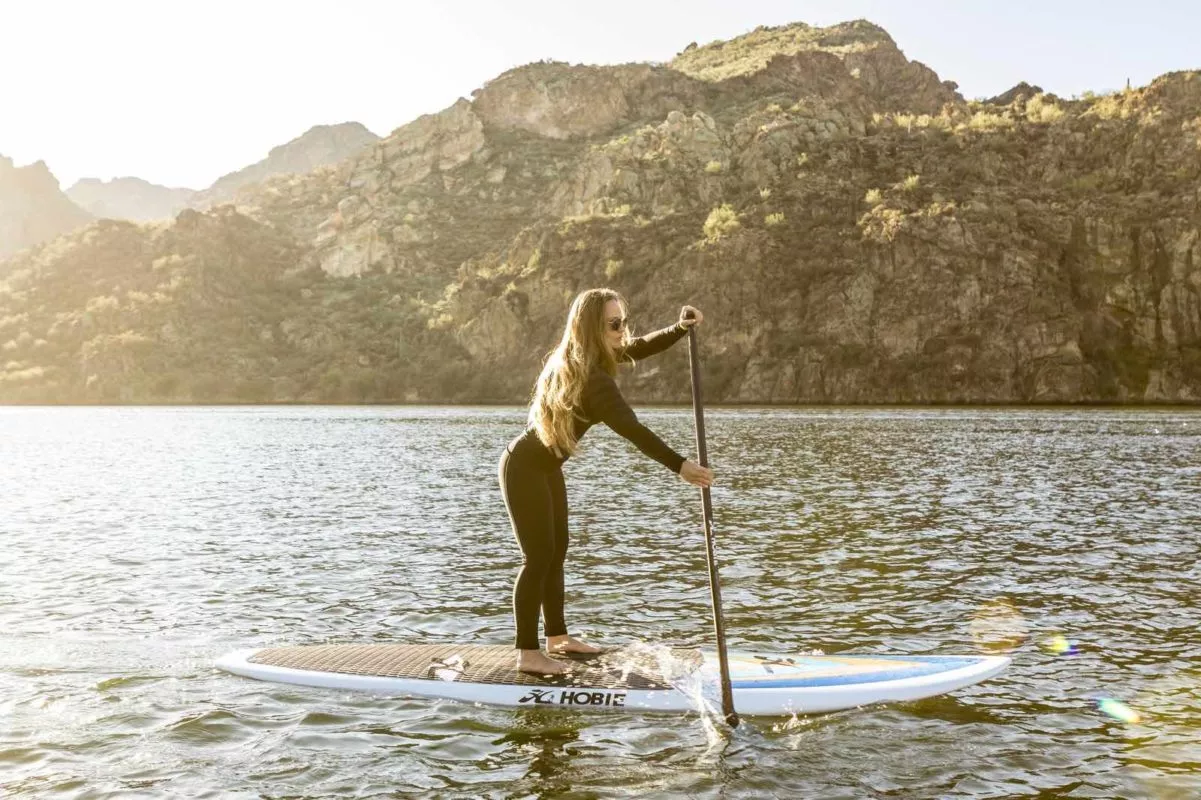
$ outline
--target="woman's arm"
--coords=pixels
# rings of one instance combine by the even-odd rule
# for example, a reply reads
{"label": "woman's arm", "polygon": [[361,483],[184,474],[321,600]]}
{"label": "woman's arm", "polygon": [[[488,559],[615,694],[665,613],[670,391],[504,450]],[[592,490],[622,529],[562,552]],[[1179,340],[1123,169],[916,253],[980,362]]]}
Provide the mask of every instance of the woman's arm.
{"label": "woman's arm", "polygon": [[679,321],[675,325],[632,340],[618,356],[618,361],[633,361],[663,352],[687,333],[690,327],[701,323],[704,315],[697,309],[686,304],[681,310]]}
{"label": "woman's arm", "polygon": [[619,361],[636,361],[663,352],[669,348],[686,334],[688,329],[681,322],[674,325],[631,340],[619,356]]}
{"label": "woman's arm", "polygon": [[648,428],[639,422],[635,414],[626,402],[612,377],[599,370],[591,375],[582,404],[586,413],[590,419],[602,422],[638,447],[640,451],[678,474],[685,458],[677,453]]}

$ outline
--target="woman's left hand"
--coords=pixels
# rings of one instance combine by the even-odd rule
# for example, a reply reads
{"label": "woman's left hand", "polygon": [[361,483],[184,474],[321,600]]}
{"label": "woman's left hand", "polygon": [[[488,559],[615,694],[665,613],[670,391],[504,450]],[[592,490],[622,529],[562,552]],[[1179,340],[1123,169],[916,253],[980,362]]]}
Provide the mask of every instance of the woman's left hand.
{"label": "woman's left hand", "polygon": [[699,325],[703,320],[703,315],[700,310],[692,306],[684,305],[681,310],[679,323],[687,328],[695,325]]}

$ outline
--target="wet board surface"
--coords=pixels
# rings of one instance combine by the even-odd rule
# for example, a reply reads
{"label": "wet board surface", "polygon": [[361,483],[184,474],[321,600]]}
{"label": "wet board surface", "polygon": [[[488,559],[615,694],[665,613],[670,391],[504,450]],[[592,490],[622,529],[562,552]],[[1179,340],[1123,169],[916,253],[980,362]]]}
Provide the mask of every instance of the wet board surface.
{"label": "wet board surface", "polygon": [[[616,649],[589,659],[558,657],[572,669],[559,676],[535,676],[515,670],[515,651],[509,646],[369,644],[334,644],[237,651],[221,658],[216,665],[227,672],[261,680],[328,688],[371,691],[382,694],[423,696],[509,706],[556,706],[602,710],[696,711],[699,693],[712,694],[718,682],[716,656],[698,650],[640,645]],[[736,709],[742,714],[769,715],[824,712],[877,703],[913,700],[940,694],[977,683],[1004,670],[1010,659],[998,656],[782,655],[729,653],[730,673]]]}

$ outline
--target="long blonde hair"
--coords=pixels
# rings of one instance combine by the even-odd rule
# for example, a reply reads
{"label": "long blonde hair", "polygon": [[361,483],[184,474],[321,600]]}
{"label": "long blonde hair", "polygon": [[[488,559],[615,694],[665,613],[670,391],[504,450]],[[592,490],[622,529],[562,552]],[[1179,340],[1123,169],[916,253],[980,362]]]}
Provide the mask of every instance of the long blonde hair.
{"label": "long blonde hair", "polygon": [[[581,397],[591,371],[598,366],[611,375],[617,374],[617,355],[608,343],[605,333],[605,305],[613,299],[619,303],[624,318],[627,304],[620,294],[610,289],[600,288],[582,291],[572,303],[561,340],[548,357],[535,386],[527,420],[542,443],[562,458],[574,453],[577,445],[574,423]],[[628,329],[623,334],[623,341],[628,341]]]}

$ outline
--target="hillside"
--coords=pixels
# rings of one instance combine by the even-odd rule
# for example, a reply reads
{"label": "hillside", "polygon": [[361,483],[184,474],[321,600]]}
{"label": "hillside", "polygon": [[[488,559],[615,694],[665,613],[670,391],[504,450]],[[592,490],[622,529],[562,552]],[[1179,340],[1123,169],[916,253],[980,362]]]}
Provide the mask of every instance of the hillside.
{"label": "hillside", "polygon": [[[728,42],[688,47],[669,65],[574,66],[543,62],[508,71],[442,112],[420,118],[338,163],[241,187],[235,203],[152,226],[102,222],[0,265],[0,402],[438,402],[523,401],[575,291],[609,284],[626,294],[639,331],[670,322],[683,301],[706,310],[703,344],[707,394],[713,402],[786,403],[1201,403],[1201,73],[1175,73],[1115,95],[1067,101],[1020,87],[990,103],[968,102],[927,66],[908,61],[882,29],[861,21],[822,29],[803,25],[763,28]],[[672,356],[639,366],[626,380],[632,396],[644,401],[687,401],[687,359]]]}
{"label": "hillside", "polygon": [[284,144],[273,147],[265,158],[253,164],[221,177],[210,187],[195,194],[190,201],[191,207],[202,210],[215,205],[233,200],[240,189],[282,175],[307,173],[319,168],[337,163],[360,152],[379,138],[358,122],[349,122],[336,125],[316,125],[300,136]]}

